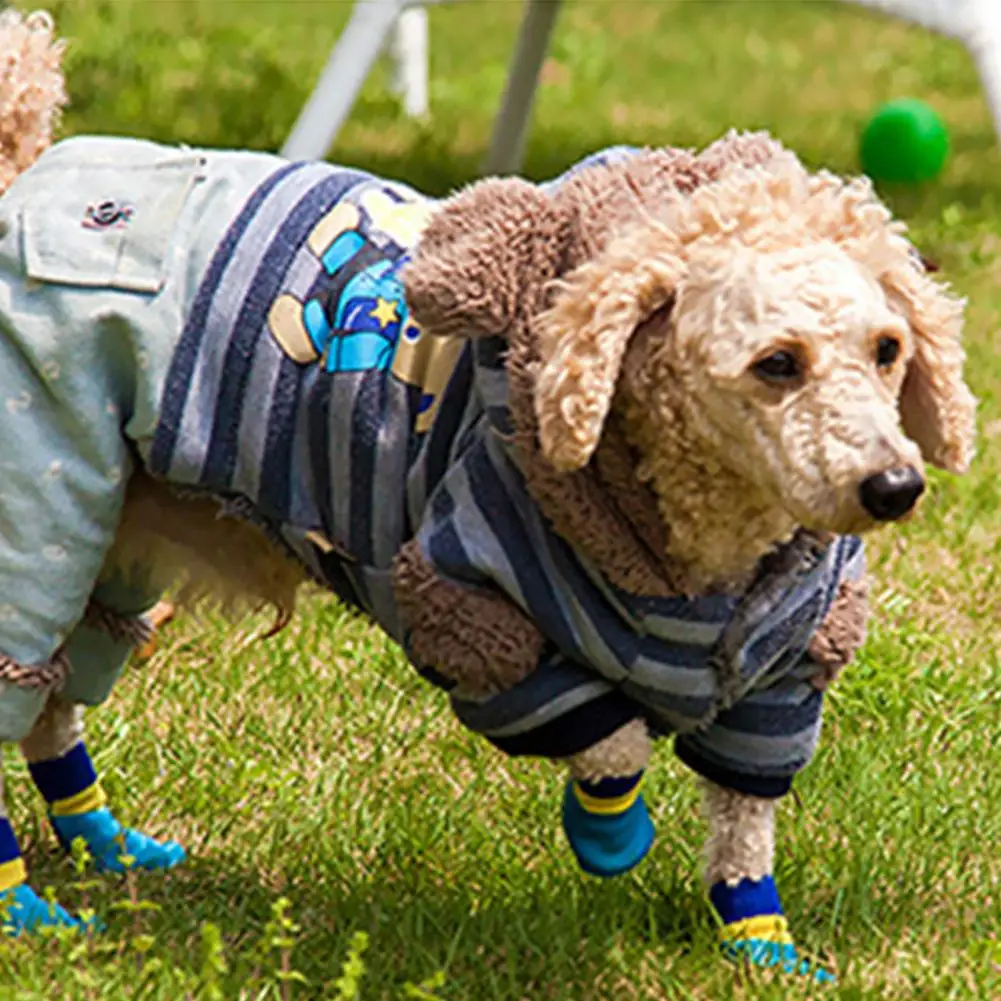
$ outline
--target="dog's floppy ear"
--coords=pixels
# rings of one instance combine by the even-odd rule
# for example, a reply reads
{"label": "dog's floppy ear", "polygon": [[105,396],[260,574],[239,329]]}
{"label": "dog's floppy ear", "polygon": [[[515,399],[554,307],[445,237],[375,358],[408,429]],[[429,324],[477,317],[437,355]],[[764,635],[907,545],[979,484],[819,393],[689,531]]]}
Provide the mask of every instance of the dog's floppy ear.
{"label": "dog's floppy ear", "polygon": [[964,302],[954,297],[914,261],[908,261],[884,273],[879,279],[892,305],[907,319],[913,332],[915,345],[901,393],[900,410],[904,431],[920,448],[926,461],[954,473],[965,472],[972,458],[974,447],[976,401],[963,379],[964,352],[961,341]]}
{"label": "dog's floppy ear", "polygon": [[541,189],[520,179],[489,179],[475,183],[443,203],[433,215],[403,273],[408,306],[419,325],[435,334],[466,337],[505,336],[513,323],[537,310],[547,284],[560,270],[573,225],[572,217]]}
{"label": "dog's floppy ear", "polygon": [[648,233],[638,231],[615,242],[595,260],[583,264],[556,285],[551,307],[534,319],[533,330],[541,359],[535,387],[535,407],[541,452],[556,469],[568,472],[587,465],[600,439],[628,343],[637,327],[657,310],[669,304],[684,270],[683,258],[667,249],[654,253]]}

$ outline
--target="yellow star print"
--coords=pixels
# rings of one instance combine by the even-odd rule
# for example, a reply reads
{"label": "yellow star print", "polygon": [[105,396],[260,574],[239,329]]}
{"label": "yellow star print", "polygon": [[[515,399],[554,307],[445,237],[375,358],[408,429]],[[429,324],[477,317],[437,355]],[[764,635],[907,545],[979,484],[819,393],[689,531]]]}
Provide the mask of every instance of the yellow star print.
{"label": "yellow star print", "polygon": [[382,329],[399,320],[399,316],[397,310],[397,302],[386,300],[381,297],[377,299],[377,304],[369,314],[378,321]]}

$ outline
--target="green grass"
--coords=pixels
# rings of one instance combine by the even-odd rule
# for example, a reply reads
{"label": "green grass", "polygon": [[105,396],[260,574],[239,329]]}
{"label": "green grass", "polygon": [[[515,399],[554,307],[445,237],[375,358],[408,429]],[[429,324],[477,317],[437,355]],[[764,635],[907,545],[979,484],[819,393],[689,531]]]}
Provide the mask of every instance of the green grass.
{"label": "green grass", "polygon": [[[92,743],[123,818],[184,840],[192,859],[181,873],[138,882],[140,899],[159,907],[136,914],[108,909],[129,896],[122,881],[106,880],[89,897],[111,924],[102,949],[79,955],[60,942],[0,951],[0,998],[279,998],[282,961],[307,981],[286,980],[287,998],[353,998],[351,985],[335,985],[356,932],[368,935],[362,1001],[415,996],[408,987],[443,972],[433,997],[468,1000],[797,998],[811,990],[736,971],[717,959],[699,878],[700,822],[693,782],[663,749],[648,785],[660,843],[638,875],[601,885],[577,874],[558,828],[559,773],[547,764],[506,761],[463,732],[387,641],[325,600],[315,599],[292,628],[264,645],[213,620],[172,625],[154,662],[131,673],[91,724]],[[855,140],[866,114],[881,100],[907,94],[932,100],[950,126],[955,154],[943,179],[924,190],[885,193],[969,303],[970,377],[981,400],[981,449],[974,473],[961,481],[939,476],[918,520],[873,542],[877,616],[863,657],[831,694],[823,747],[781,814],[778,874],[793,927],[806,947],[832,957],[842,976],[834,998],[935,999],[1001,997],[1001,750],[998,743],[1001,670],[993,633],[1001,601],[997,574],[1001,360],[993,343],[1001,315],[1001,163],[972,65],[958,45],[832,2],[569,2],[561,18],[539,96],[526,171],[541,178],[607,142],[703,144],[731,126],[767,127],[816,165],[855,171]],[[52,6],[71,41],[69,131],[120,132],[195,143],[272,148],[279,146],[347,14],[349,4],[263,0],[64,0]],[[521,8],[514,2],[479,2],[432,11],[433,122],[421,126],[401,120],[381,69],[370,82],[333,155],[440,193],[473,177],[485,147]],[[13,812],[38,884],[54,884],[75,905],[74,874],[57,856],[19,762],[7,765]],[[267,927],[280,897],[288,898],[296,932]]]}

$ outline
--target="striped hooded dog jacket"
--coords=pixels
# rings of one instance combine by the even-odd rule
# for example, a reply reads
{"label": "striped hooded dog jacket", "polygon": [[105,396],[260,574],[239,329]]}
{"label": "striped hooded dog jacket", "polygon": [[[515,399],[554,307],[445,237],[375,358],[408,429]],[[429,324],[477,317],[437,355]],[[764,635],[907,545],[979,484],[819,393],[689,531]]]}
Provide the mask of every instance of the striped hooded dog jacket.
{"label": "striped hooded dog jacket", "polygon": [[[563,757],[591,745],[638,715],[658,732],[677,734],[676,749],[688,766],[722,785],[764,796],[781,795],[815,748],[823,696],[806,680],[816,669],[804,653],[844,577],[861,574],[861,543],[848,537],[823,547],[803,535],[768,563],[744,597],[640,598],[612,585],[554,531],[533,501],[504,441],[509,422],[503,343],[429,336],[409,316],[400,273],[436,203],[404,186],[322,163],[290,163],[262,154],[175,150],[136,140],[87,138],[59,143],[16,182],[0,204],[0,323],[4,333],[0,454],[12,486],[0,498],[5,527],[0,552],[0,651],[21,664],[42,664],[74,636],[113,537],[126,481],[135,462],[171,484],[211,494],[254,521],[327,586],[408,648],[407,630],[393,592],[393,563],[402,546],[415,537],[433,570],[447,582],[506,595],[536,624],[546,640],[538,670],[507,691],[479,700],[451,695],[458,719],[508,753]],[[423,674],[447,689],[434,664],[417,663]],[[624,154],[616,149],[578,166]]]}

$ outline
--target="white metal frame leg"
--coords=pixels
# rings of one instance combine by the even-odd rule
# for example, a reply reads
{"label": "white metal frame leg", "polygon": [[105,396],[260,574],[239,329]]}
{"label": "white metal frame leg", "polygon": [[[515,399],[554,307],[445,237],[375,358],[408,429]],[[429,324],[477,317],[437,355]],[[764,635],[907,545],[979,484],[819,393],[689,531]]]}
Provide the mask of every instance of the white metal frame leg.
{"label": "white metal frame leg", "polygon": [[993,34],[986,32],[974,38],[970,44],[970,51],[977,67],[993,120],[998,140],[1001,144],[1001,24],[996,24]]}
{"label": "white metal frame leg", "polygon": [[958,39],[967,47],[975,63],[990,108],[999,142],[1001,142],[1001,4],[994,0],[847,0]]}
{"label": "white metal frame leg", "polygon": [[562,0],[528,0],[501,108],[495,121],[490,148],[483,166],[484,174],[513,173],[521,167],[527,135],[528,126],[539,76]]}
{"label": "white metal frame leg", "polygon": [[429,112],[429,26],[428,12],[422,5],[406,8],[399,16],[392,32],[390,42],[390,53],[393,65],[393,89],[401,98],[405,113],[412,118],[425,118]]}
{"label": "white metal frame leg", "polygon": [[405,7],[408,0],[358,0],[348,23],[330,54],[319,81],[303,109],[281,151],[282,156],[295,160],[319,159],[325,156],[341,126],[350,113],[359,92]]}

